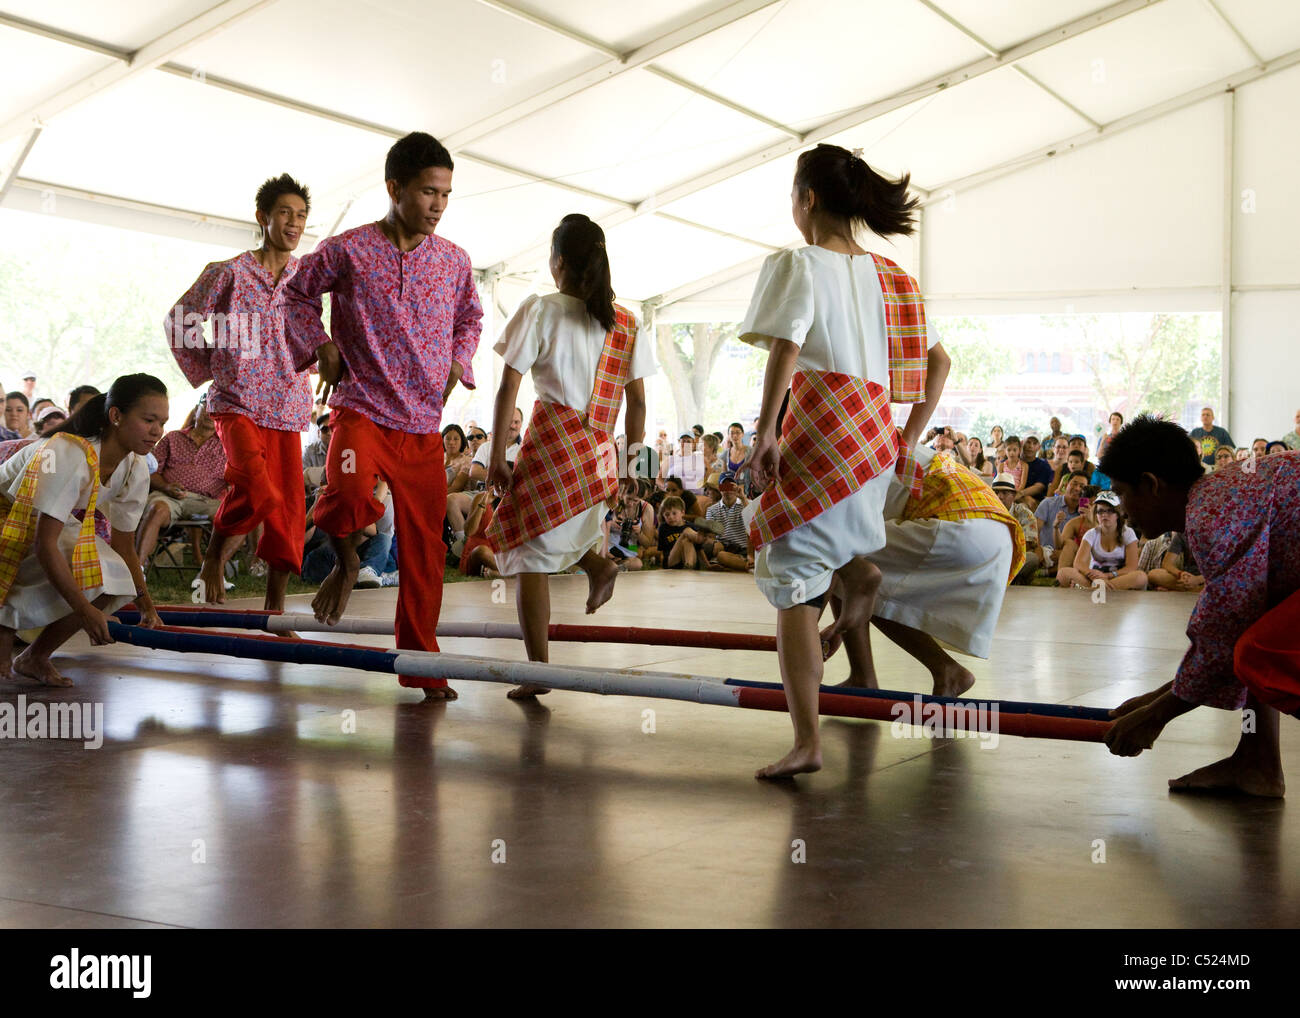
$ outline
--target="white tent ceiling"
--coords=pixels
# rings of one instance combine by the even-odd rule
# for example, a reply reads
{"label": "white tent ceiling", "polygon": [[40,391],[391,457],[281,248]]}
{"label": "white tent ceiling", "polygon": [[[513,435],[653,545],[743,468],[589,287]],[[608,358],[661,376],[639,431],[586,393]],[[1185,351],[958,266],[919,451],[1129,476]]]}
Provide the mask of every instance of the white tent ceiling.
{"label": "white tent ceiling", "polygon": [[[664,306],[689,297],[726,301],[769,251],[798,241],[787,211],[790,179],[796,152],[822,139],[865,150],[866,159],[891,174],[909,169],[922,196],[937,203],[957,189],[1113,132],[1200,91],[1222,91],[1233,75],[1261,76],[1298,62],[1300,5],[1292,0],[832,0],[606,0],[225,0],[0,0],[0,186],[6,207],[36,210],[57,194],[58,213],[240,245],[251,228],[251,195],[264,177],[287,170],[313,188],[312,231],[317,238],[383,215],[382,160],[393,138],[419,128],[446,140],[456,157],[455,194],[440,230],[465,248],[488,277],[533,285],[551,228],[564,212],[583,211],[605,223],[620,297]],[[895,252],[906,265],[921,262],[912,244]]]}

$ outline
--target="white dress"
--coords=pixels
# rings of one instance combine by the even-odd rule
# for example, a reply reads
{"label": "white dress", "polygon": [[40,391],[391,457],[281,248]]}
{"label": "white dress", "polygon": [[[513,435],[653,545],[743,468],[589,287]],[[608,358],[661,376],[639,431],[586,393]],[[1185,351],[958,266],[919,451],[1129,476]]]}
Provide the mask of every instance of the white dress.
{"label": "white dress", "polygon": [[[867,556],[883,572],[874,614],[921,631],[963,653],[987,659],[1007,586],[1014,548],[1007,525],[996,520],[980,518],[957,521],[932,519],[910,520],[901,519],[910,492],[893,473],[884,509],[886,542],[883,547]],[[924,469],[936,454],[924,446],[915,453]]]}
{"label": "white dress", "polygon": [[[517,310],[494,347],[509,366],[522,374],[531,371],[537,399],[567,406],[585,413],[595,385],[596,371],[607,333],[589,313],[580,299],[557,293],[544,296],[530,295]],[[497,567],[503,575],[563,572],[602,542],[602,525],[607,509],[601,502],[553,529],[514,548],[496,552]],[[629,381],[649,377],[658,372],[652,343],[638,336],[633,348]]]}
{"label": "white dress", "polygon": [[[789,340],[800,347],[795,369],[842,373],[872,381],[889,390],[889,355],[883,293],[872,256],[839,254],[816,246],[775,253],[764,262],[739,339],[769,351],[769,337]],[[883,508],[893,469],[876,477],[820,515],[761,548],[755,558],[755,579],[762,593],[776,609],[786,609],[826,593],[836,570],[858,555],[870,555],[886,543]],[[756,498],[748,507],[747,526],[760,504]],[[931,328],[927,345],[933,347],[939,338]]]}
{"label": "white dress", "polygon": [[[32,502],[37,511],[65,522],[58,546],[70,563],[82,523],[71,514],[87,506],[91,480],[89,466],[80,448],[68,441],[55,441],[49,446],[53,453],[52,470],[41,472]],[[70,607],[45,574],[33,546],[20,565],[16,579],[0,609],[0,624],[20,631],[42,627],[69,614]],[[134,532],[140,521],[149,491],[149,472],[145,457],[129,453],[116,468],[108,482],[100,484],[97,507],[116,532]],[[112,612],[135,597],[135,583],[126,562],[101,537],[94,538],[104,584],[83,592],[91,602],[102,594],[112,595],[112,603],[104,610]],[[16,498],[29,462],[47,445],[43,441],[26,447],[0,466],[0,490],[11,502]],[[98,454],[100,442],[96,439],[91,442]]]}

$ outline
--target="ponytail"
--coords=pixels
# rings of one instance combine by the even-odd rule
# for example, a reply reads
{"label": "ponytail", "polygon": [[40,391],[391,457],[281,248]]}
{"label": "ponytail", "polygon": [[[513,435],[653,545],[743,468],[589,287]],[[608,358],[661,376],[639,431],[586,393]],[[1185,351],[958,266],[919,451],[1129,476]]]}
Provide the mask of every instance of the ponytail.
{"label": "ponytail", "polygon": [[613,328],[616,320],[610,271],[603,230],[586,216],[581,214],[565,215],[552,235],[552,250],[564,260],[567,284],[584,303],[588,312],[607,332]]}
{"label": "ponytail", "polygon": [[141,373],[117,377],[107,393],[95,395],[50,434],[66,433],[89,439],[101,438],[109,426],[108,409],[115,407],[125,414],[143,398],[150,395],[168,396],[164,382],[153,376]]}
{"label": "ponytail", "polygon": [[821,144],[799,155],[794,181],[796,188],[804,192],[811,190],[816,194],[819,205],[829,214],[855,222],[862,222],[874,233],[882,237],[893,235],[911,235],[915,230],[912,214],[919,202],[918,197],[908,195],[910,173],[893,181],[875,171],[859,156],[835,145]]}

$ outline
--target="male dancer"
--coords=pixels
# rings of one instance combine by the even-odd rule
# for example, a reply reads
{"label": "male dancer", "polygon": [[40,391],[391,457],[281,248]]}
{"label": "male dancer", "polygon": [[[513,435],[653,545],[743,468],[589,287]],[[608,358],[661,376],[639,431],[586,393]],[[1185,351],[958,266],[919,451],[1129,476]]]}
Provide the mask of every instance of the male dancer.
{"label": "male dancer", "polygon": [[1105,741],[1114,755],[1134,756],[1151,747],[1169,721],[1201,705],[1245,712],[1239,744],[1232,756],[1169,781],[1170,789],[1240,793],[1269,797],[1283,797],[1286,784],[1281,766],[1279,712],[1300,716],[1300,453],[1288,452],[1258,461],[1251,471],[1234,464],[1204,475],[1200,451],[1177,424],[1141,415],[1112,438],[1100,465],[1121,497],[1126,514],[1145,533],[1182,532],[1206,582],[1186,628],[1191,644],[1172,682],[1119,705]]}
{"label": "male dancer", "polygon": [[[307,373],[297,370],[285,341],[283,310],[285,288],[299,266],[293,255],[305,227],[310,206],[309,190],[286,174],[265,181],[256,194],[256,218],[263,231],[263,246],[224,262],[210,263],[169,314],[163,326],[176,360],[189,382],[196,387],[211,379],[207,406],[225,454],[228,490],[213,521],[213,531],[199,575],[198,596],[211,604],[225,601],[224,567],[250,531],[263,526],[256,554],[269,565],[264,609],[283,610],[288,577],[301,570],[305,524],[305,503],[301,467],[301,433],[308,424],[313,401]],[[212,338],[203,337],[202,323],[215,315]]]}
{"label": "male dancer", "polygon": [[[333,624],[342,617],[359,570],[358,546],[363,528],[377,521],[385,509],[372,495],[377,480],[386,480],[392,492],[401,568],[395,627],[397,648],[435,651],[446,550],[440,533],[446,507],[446,481],[440,425],[443,406],[458,381],[473,388],[471,360],[479,342],[481,310],[469,257],[463,249],[434,235],[451,195],[453,162],[447,150],[430,135],[416,132],[396,141],[386,157],[385,176],[390,205],[386,218],[328,239],[303,260],[286,293],[286,333],[299,368],[318,360],[322,389],[330,391],[332,433],[326,468],[328,487],[313,509],[315,522],[330,538],[337,562],[312,603],[317,619]],[[402,685],[423,688],[427,699],[456,699],[444,679],[398,676]],[[320,294],[331,292],[331,337],[322,326]]]}

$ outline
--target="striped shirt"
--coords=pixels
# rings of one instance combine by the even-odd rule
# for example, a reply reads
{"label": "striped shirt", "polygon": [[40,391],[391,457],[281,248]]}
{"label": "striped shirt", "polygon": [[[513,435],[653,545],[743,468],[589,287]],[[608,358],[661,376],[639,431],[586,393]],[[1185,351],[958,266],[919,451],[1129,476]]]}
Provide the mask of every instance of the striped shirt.
{"label": "striped shirt", "polygon": [[724,544],[746,548],[748,531],[743,519],[744,505],[738,500],[731,507],[720,501],[709,507],[706,513],[706,520],[710,521],[721,520],[725,526],[721,538]]}

